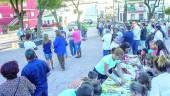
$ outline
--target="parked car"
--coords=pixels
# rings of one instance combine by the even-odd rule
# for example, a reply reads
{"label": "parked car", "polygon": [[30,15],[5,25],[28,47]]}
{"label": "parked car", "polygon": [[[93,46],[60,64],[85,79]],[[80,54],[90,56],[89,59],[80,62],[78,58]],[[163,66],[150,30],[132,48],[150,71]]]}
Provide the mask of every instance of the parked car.
{"label": "parked car", "polygon": [[93,23],[92,19],[85,19],[84,18],[83,23],[92,24]]}

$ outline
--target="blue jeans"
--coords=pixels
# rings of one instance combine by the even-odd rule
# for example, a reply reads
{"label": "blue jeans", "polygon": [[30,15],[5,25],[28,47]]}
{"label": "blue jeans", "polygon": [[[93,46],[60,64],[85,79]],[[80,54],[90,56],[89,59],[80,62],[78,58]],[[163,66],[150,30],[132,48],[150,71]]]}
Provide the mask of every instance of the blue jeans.
{"label": "blue jeans", "polygon": [[103,56],[109,55],[110,54],[110,50],[103,50]]}
{"label": "blue jeans", "polygon": [[138,47],[140,43],[140,40],[134,40],[133,43],[132,50],[134,55],[136,55],[138,50]]}
{"label": "blue jeans", "polygon": [[76,53],[75,47],[74,40],[69,40],[69,45],[71,54],[73,57]]}
{"label": "blue jeans", "polygon": [[75,46],[76,52],[81,49],[81,42],[77,42],[76,44],[75,42]]}

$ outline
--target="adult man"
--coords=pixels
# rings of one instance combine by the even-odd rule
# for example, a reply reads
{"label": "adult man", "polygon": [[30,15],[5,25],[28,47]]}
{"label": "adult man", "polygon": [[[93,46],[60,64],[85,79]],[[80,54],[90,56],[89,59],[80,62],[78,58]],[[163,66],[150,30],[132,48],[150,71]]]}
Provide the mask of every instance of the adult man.
{"label": "adult man", "polygon": [[145,44],[147,37],[147,31],[145,23],[142,23],[141,26],[141,48],[142,46],[141,50],[142,49],[146,47]]}
{"label": "adult man", "polygon": [[49,68],[45,61],[44,61],[37,59],[37,57],[34,51],[35,50],[29,49],[27,50],[26,50],[25,54],[26,60],[27,58],[28,63],[23,69],[21,73],[21,75],[26,77],[28,79],[36,86],[36,90],[35,91],[34,96],[48,96],[48,91],[47,76],[47,72],[48,74],[50,70]]}
{"label": "adult man", "polygon": [[110,54],[110,47],[112,38],[112,34],[110,32],[108,28],[106,31],[106,33],[103,37],[102,39],[103,41],[103,56]]}
{"label": "adult man", "polygon": [[138,48],[140,42],[141,30],[140,28],[135,21],[131,23],[133,24],[132,25],[134,37],[133,46],[132,45],[133,54],[137,54]]}

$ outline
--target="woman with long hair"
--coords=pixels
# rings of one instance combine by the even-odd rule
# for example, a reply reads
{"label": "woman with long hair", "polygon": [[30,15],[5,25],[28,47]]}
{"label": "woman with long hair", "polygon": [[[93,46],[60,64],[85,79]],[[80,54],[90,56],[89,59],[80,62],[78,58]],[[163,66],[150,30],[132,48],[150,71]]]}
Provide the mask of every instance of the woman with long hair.
{"label": "woman with long hair", "polygon": [[52,49],[52,43],[48,36],[48,34],[46,34],[44,35],[43,44],[43,50],[45,58],[48,64],[51,64],[52,69],[54,69],[53,63],[52,54],[51,47]]}

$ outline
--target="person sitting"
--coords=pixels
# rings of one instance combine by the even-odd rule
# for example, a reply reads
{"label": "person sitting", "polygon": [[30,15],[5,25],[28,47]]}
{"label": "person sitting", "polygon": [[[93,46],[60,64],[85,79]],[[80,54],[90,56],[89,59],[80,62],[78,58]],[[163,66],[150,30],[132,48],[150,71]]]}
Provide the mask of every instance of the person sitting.
{"label": "person sitting", "polygon": [[129,52],[129,50],[130,46],[128,42],[123,42],[120,46],[120,48],[125,52],[123,53],[128,54]]}
{"label": "person sitting", "polygon": [[156,67],[159,73],[159,75],[153,78],[151,82],[151,89],[150,96],[170,96],[170,84],[168,84],[168,83],[170,79],[170,74],[167,70],[170,66],[169,56],[162,55],[162,57],[161,55],[157,61],[156,66]]}
{"label": "person sitting", "polygon": [[84,78],[79,80],[75,80],[70,83],[68,87],[70,89],[77,89],[82,83],[86,81],[90,81],[97,80],[98,76],[98,75],[95,71],[91,71],[88,73],[88,77],[84,77]]}
{"label": "person sitting", "polygon": [[140,72],[139,74],[139,78],[138,76],[137,81],[139,81],[139,83],[140,83],[146,87],[148,91],[149,89],[150,91],[150,86],[151,88],[150,84],[150,80],[149,76],[147,72]]}
{"label": "person sitting", "polygon": [[26,39],[24,43],[24,46],[25,50],[31,49],[36,50],[37,50],[37,48],[36,44],[32,41],[31,40],[31,34],[27,33],[26,35]]}
{"label": "person sitting", "polygon": [[159,40],[155,42],[157,47],[157,56],[164,55],[169,55],[169,52],[165,45],[163,41]]}
{"label": "person sitting", "polygon": [[88,78],[92,80],[97,80],[98,76],[98,74],[94,71],[90,71],[88,74]]}
{"label": "person sitting", "polygon": [[130,86],[131,96],[147,96],[147,88],[141,84],[137,82],[133,82]]}
{"label": "person sitting", "polygon": [[[103,81],[107,79],[108,77],[112,79],[112,80],[116,82],[116,84],[121,85],[123,82],[123,78],[121,73],[123,72],[116,72],[115,70],[116,66],[118,69],[122,69],[119,67],[121,67],[119,63],[121,62],[123,55],[124,57],[124,51],[120,48],[118,48],[113,51],[115,52],[112,52],[112,54],[105,56],[100,60],[96,66],[95,65],[94,71],[97,72],[98,76],[98,80],[102,81],[100,82],[103,83]],[[113,72],[119,76],[120,78],[121,76],[122,82],[117,81],[115,78],[113,78],[111,74]]]}
{"label": "person sitting", "polygon": [[48,96],[48,89],[47,78],[49,71],[50,73],[50,68],[49,68],[47,63],[45,61],[38,59],[35,52],[33,51],[35,50],[29,49],[27,50],[26,50],[25,54],[26,60],[27,58],[28,63],[23,69],[21,73],[21,76],[23,76],[29,79],[36,87],[36,89],[34,95],[37,96]]}
{"label": "person sitting", "polygon": [[22,76],[17,76],[17,75],[19,71],[18,63],[15,61],[9,61],[2,65],[0,74],[1,73],[3,77],[7,79],[7,81],[6,81],[0,85],[0,96],[32,96],[34,94],[35,90],[35,85],[34,85],[26,78]]}
{"label": "person sitting", "polygon": [[85,82],[81,84],[81,86],[77,89],[69,89],[65,90],[58,94],[60,95],[57,96],[94,96],[94,88],[92,84],[93,83],[87,82]]}
{"label": "person sitting", "polygon": [[94,95],[92,96],[100,96],[102,93],[102,88],[100,82],[101,81],[96,80],[94,82],[93,80],[94,93]]}

